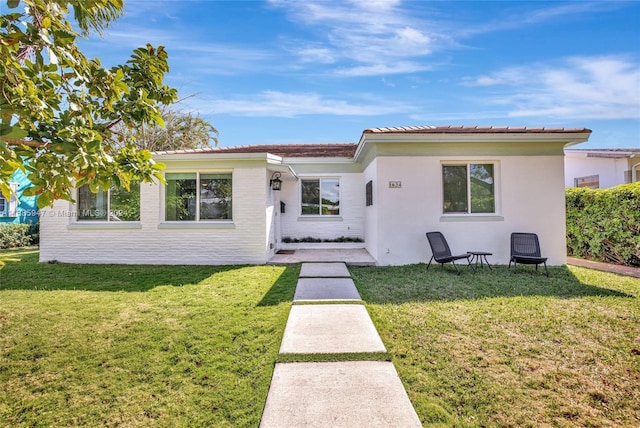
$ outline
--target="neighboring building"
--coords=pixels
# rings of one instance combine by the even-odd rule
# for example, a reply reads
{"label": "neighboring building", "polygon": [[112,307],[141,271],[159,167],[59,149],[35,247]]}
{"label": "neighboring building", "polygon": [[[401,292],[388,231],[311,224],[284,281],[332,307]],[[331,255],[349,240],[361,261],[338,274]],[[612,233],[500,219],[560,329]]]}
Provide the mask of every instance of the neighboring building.
{"label": "neighboring building", "polygon": [[13,191],[13,195],[7,200],[0,192],[0,224],[7,223],[37,223],[39,219],[36,196],[24,196],[23,193],[25,189],[31,186],[31,183],[22,171],[17,170],[13,175],[9,183]]}
{"label": "neighboring building", "polygon": [[640,181],[640,148],[634,149],[565,149],[565,187],[587,187],[595,189],[600,188],[606,188],[621,184],[625,184]]}
{"label": "neighboring building", "polygon": [[[96,195],[79,188],[76,205],[57,200],[52,210],[41,218],[40,261],[90,263],[197,264],[263,264],[280,249],[319,246],[366,248],[379,265],[397,265],[426,262],[430,257],[425,232],[443,231],[454,251],[491,251],[493,263],[508,263],[511,232],[533,232],[539,235],[543,252],[551,264],[560,265],[566,262],[563,148],[588,140],[590,129],[570,129],[420,126],[416,127],[366,129],[357,144],[260,145],[156,153],[153,158],[166,164],[165,184],[143,184],[129,193],[116,189]],[[362,243],[330,244],[284,243],[307,237],[318,239],[359,238]],[[272,190],[281,179],[282,191]]]}

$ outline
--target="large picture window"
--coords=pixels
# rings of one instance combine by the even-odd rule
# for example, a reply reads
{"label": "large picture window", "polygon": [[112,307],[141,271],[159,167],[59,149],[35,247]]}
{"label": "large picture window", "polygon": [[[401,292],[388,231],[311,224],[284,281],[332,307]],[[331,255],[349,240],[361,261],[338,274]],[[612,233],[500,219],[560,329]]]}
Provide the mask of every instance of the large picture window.
{"label": "large picture window", "polygon": [[228,220],[232,219],[232,173],[221,174],[207,173],[167,173],[165,177],[166,181],[165,192],[165,221],[172,221]]}
{"label": "large picture window", "polygon": [[340,215],[340,193],[339,188],[340,184],[339,179],[332,178],[328,179],[303,179],[301,182],[301,199],[302,203],[301,210],[301,215]]}
{"label": "large picture window", "polygon": [[469,164],[459,164],[443,165],[442,169],[443,173],[443,213],[447,214],[490,213],[495,213],[495,177],[494,164],[489,163],[483,164],[467,163]]}
{"label": "large picture window", "polygon": [[139,182],[132,182],[129,191],[123,188],[111,187],[107,192],[101,189],[96,193],[92,193],[88,185],[83,185],[78,189],[77,208],[78,208],[77,217],[78,221],[106,221],[110,222],[129,221],[140,221],[140,186]]}

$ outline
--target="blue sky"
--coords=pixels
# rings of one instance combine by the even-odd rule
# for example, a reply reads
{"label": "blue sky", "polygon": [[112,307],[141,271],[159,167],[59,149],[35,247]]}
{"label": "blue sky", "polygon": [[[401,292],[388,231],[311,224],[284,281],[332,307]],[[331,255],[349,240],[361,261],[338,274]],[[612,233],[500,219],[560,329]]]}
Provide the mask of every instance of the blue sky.
{"label": "blue sky", "polygon": [[594,130],[589,142],[577,148],[640,147],[640,2],[599,1],[595,2],[532,2],[353,0],[349,1],[273,0],[264,1],[125,0],[125,14],[100,38],[94,37],[82,43],[85,53],[109,66],[126,61],[134,48],[150,43],[167,47],[171,70],[165,82],[179,89],[182,110],[196,112],[219,129],[220,146],[289,143],[357,142],[363,129],[375,127],[426,125],[464,125],[586,127]]}

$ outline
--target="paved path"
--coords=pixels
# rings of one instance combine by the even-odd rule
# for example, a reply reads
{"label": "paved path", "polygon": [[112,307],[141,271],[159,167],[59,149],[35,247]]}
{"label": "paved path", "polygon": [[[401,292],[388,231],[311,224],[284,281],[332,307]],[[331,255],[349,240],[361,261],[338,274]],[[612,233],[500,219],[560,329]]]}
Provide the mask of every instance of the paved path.
{"label": "paved path", "polygon": [[576,258],[568,257],[567,260],[567,264],[599,270],[637,278],[640,278],[640,268],[635,267],[611,264],[599,262]]}
{"label": "paved path", "polygon": [[352,358],[359,353],[383,354],[387,351],[376,330],[344,263],[303,263],[300,275],[280,350],[280,355],[305,356],[310,362],[276,363],[260,427],[264,428],[285,427],[418,427],[422,426],[392,363],[387,361],[361,361],[313,362],[313,355],[323,354],[348,355]]}

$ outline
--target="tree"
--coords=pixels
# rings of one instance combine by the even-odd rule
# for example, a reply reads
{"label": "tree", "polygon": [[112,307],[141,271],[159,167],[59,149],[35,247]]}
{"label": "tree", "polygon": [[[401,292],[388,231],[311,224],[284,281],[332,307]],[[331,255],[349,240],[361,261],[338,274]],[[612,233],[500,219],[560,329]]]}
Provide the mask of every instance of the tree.
{"label": "tree", "polygon": [[128,141],[132,141],[139,149],[153,151],[166,151],[184,149],[195,149],[211,147],[212,145],[217,146],[218,142],[218,131],[213,125],[196,115],[169,108],[162,108],[162,115],[164,123],[163,127],[156,125],[144,125],[134,129],[130,129],[125,126],[118,126],[113,129],[116,144]]}
{"label": "tree", "polygon": [[[100,188],[107,189],[113,185],[128,189],[132,180],[151,181],[155,178],[162,180],[163,165],[154,163],[149,150],[141,150],[131,141],[116,142],[115,128],[133,130],[148,126],[163,125],[160,106],[174,103],[178,92],[163,83],[164,75],[169,71],[167,51],[161,46],[155,48],[149,44],[135,50],[126,64],[104,68],[98,58],[88,60],[76,45],[77,37],[87,37],[92,33],[100,34],[123,12],[123,0],[6,0],[8,14],[0,15],[0,189],[5,196],[9,196],[8,180],[17,169],[25,170],[33,185],[26,194],[38,194],[39,207],[51,205],[55,199],[72,200],[72,187],[88,184],[94,193]],[[77,31],[68,18],[71,10]]]}

